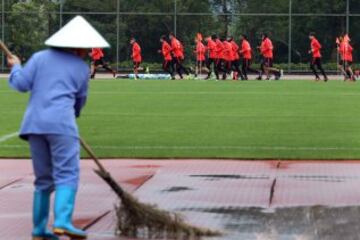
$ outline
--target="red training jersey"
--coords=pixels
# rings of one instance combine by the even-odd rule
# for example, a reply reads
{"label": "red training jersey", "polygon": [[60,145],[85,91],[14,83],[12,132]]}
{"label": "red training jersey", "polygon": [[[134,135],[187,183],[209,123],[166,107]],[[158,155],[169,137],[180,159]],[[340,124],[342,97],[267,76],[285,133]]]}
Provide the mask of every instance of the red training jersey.
{"label": "red training jersey", "polygon": [[175,57],[183,59],[184,57],[184,51],[183,46],[179,40],[174,37],[173,37],[171,41],[171,43],[172,51]]}
{"label": "red training jersey", "polygon": [[223,44],[218,38],[215,43],[216,43],[216,50],[217,58],[220,59],[224,59],[224,55],[223,54],[224,48]]}
{"label": "red training jersey", "polygon": [[341,42],[337,42],[338,45],[337,50],[340,56],[341,60],[344,60],[343,48],[344,42],[343,41]]}
{"label": "red training jersey", "polygon": [[262,57],[269,58],[273,58],[273,46],[272,42],[269,38],[265,38],[262,42],[260,48],[261,54],[264,56]]}
{"label": "red training jersey", "polygon": [[139,44],[136,41],[132,46],[132,58],[134,62],[141,62],[142,60],[141,52],[141,48]]}
{"label": "red training jersey", "polygon": [[252,59],[252,51],[250,43],[245,39],[242,42],[241,46],[241,50],[243,58],[246,59]]}
{"label": "red training jersey", "polygon": [[93,48],[91,54],[92,59],[94,60],[98,60],[102,58],[103,56],[104,58],[104,56],[103,52],[101,48]]}
{"label": "red training jersey", "polygon": [[239,53],[239,47],[237,43],[233,40],[229,43],[231,43],[233,52],[234,54],[234,60],[238,60],[240,58]]}
{"label": "red training jersey", "polygon": [[164,58],[164,60],[169,61],[173,60],[172,59],[171,53],[172,49],[168,42],[164,41],[163,40],[162,47],[162,54]]}
{"label": "red training jersey", "polygon": [[224,41],[223,44],[223,59],[227,61],[233,61],[235,57],[234,56],[233,47],[232,49],[232,44],[230,42],[226,41]]}
{"label": "red training jersey", "polygon": [[313,57],[314,58],[320,58],[321,56],[320,50],[322,47],[318,40],[315,38],[314,37],[311,41],[311,49]]}
{"label": "red training jersey", "polygon": [[198,41],[196,47],[196,55],[197,61],[205,61],[205,56],[206,48],[204,44],[200,41]]}
{"label": "red training jersey", "polygon": [[339,47],[338,50],[341,56],[341,59],[345,61],[351,62],[353,61],[353,57],[352,55],[353,49],[349,42],[348,42],[342,41],[344,42],[341,42]]}
{"label": "red training jersey", "polygon": [[207,48],[209,52],[209,58],[214,59],[218,58],[217,57],[217,46],[215,42],[216,41],[211,40],[213,39],[208,39],[207,46]]}

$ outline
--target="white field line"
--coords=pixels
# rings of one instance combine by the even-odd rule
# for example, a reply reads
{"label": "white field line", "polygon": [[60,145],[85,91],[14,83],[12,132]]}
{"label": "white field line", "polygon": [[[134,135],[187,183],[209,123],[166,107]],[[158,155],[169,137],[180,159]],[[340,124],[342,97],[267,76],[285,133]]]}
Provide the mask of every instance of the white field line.
{"label": "white field line", "polygon": [[18,136],[19,133],[18,132],[14,132],[9,134],[1,136],[0,137],[0,143],[4,142],[17,136]]}
{"label": "white field line", "polygon": [[[144,117],[142,116],[157,117],[197,117],[195,116],[204,117],[228,117],[249,118],[253,118],[257,121],[268,121],[267,118],[340,118],[344,121],[351,120],[358,120],[359,118],[353,115],[330,115],[322,114],[324,115],[315,114],[311,115],[307,114],[308,115],[296,114],[277,114],[265,115],[243,114],[228,114],[224,113],[224,114],[215,113],[211,114],[207,113],[148,113],[144,112],[140,113],[115,112],[100,112],[84,110],[83,116],[137,116]],[[5,113],[8,115],[12,115],[23,114],[25,111],[11,111]],[[7,116],[0,116],[0,118],[5,117]]]}
{"label": "white field line", "polygon": [[[127,146],[105,145],[96,145],[92,146],[94,149],[115,150],[254,150],[277,151],[287,151],[291,150],[296,151],[360,151],[360,147],[306,147],[276,146]],[[23,148],[28,147],[25,145],[0,145],[0,148]]]}
{"label": "white field line", "polygon": [[265,118],[339,118],[344,119],[344,121],[348,120],[352,118],[358,120],[359,118],[352,115],[347,116],[341,115],[300,115],[302,114],[294,115],[283,115],[279,114],[269,115],[263,115],[241,114],[221,114],[213,113],[215,114],[201,113],[136,113],[114,112],[84,112],[83,115],[84,116],[137,116],[170,117],[185,117],[183,116],[191,117],[195,116],[204,117],[229,117],[250,118],[254,118],[258,121],[269,121]]}
{"label": "white field line", "polygon": [[316,92],[298,93],[280,92],[258,91],[192,91],[194,92],[188,91],[182,92],[178,91],[166,92],[133,92],[111,91],[91,91],[90,94],[101,95],[105,94],[106,95],[141,95],[145,94],[152,95],[240,95],[238,94],[245,95],[261,95],[284,96],[360,96],[360,93],[326,93]]}

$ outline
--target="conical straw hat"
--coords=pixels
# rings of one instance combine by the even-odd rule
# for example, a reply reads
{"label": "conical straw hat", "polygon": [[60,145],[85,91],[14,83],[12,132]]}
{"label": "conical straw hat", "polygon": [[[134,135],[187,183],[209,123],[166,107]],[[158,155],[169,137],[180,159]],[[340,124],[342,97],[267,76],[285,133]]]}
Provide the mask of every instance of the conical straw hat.
{"label": "conical straw hat", "polygon": [[70,48],[106,48],[110,47],[109,43],[100,35],[96,29],[81,16],[77,16],[74,18],[58,31],[45,41],[45,45],[53,47]]}

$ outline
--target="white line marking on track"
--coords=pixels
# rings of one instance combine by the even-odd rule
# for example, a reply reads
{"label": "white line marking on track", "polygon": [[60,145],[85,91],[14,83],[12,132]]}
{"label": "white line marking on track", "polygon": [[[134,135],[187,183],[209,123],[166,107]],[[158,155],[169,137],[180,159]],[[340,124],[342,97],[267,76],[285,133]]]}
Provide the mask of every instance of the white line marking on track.
{"label": "white line marking on track", "polygon": [[8,140],[17,136],[18,136],[19,133],[18,132],[14,132],[6,135],[0,136],[0,143],[4,142]]}

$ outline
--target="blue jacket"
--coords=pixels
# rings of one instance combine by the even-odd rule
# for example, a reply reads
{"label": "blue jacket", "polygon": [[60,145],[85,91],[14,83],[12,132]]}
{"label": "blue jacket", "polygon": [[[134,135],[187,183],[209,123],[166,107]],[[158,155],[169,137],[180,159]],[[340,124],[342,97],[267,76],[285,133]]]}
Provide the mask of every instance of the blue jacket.
{"label": "blue jacket", "polygon": [[24,67],[17,65],[13,66],[10,76],[9,83],[12,88],[21,92],[30,92],[30,97],[26,111],[21,125],[20,135],[23,139],[27,139],[27,135],[32,134],[57,134],[78,137],[78,128],[76,123],[76,119],[80,114],[81,108],[85,105],[87,94],[89,77],[90,71],[88,65],[79,57],[74,54],[62,50],[52,49],[48,49],[36,53],[31,57]]}

